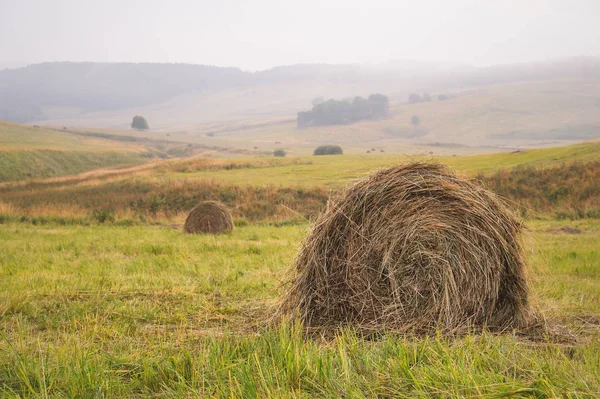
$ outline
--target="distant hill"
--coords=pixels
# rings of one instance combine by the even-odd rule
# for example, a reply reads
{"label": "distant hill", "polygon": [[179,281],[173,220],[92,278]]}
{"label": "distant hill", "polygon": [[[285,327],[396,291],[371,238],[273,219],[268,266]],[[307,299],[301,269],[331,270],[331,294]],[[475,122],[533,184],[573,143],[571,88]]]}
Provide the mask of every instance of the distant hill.
{"label": "distant hill", "polygon": [[310,108],[310,100],[317,96],[341,98],[380,92],[397,101],[404,101],[409,92],[440,91],[515,82],[560,79],[600,80],[600,58],[578,58],[558,61],[476,68],[469,66],[406,62],[395,62],[379,66],[310,64],[277,67],[269,70],[252,73],[233,68],[183,64],[117,63],[78,63],[66,62],[37,64],[15,69],[0,70],[0,119],[17,122],[54,121],[58,123],[89,118],[91,112],[94,123],[112,127],[126,127],[127,120],[112,121],[103,112],[119,110],[151,109],[160,110],[165,117],[153,120],[164,127],[176,125],[167,116],[178,110],[177,122],[184,118],[185,124],[269,114],[295,115],[301,107]]}
{"label": "distant hill", "polygon": [[40,119],[42,106],[62,106],[75,107],[87,111],[119,109],[143,106],[162,102],[179,95],[210,89],[220,89],[243,86],[250,84],[250,75],[238,69],[178,64],[147,64],[75,63],[64,62],[38,64],[16,69],[0,71],[0,119],[18,122],[23,122]]}

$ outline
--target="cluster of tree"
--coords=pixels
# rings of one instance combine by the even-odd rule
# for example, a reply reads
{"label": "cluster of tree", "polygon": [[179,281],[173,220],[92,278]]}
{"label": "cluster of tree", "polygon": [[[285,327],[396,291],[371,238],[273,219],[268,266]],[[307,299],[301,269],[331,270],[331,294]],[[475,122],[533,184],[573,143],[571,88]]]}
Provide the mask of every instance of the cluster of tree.
{"label": "cluster of tree", "polygon": [[415,93],[411,93],[409,96],[408,101],[410,103],[416,103],[427,102],[431,101],[431,97],[429,93],[424,93],[421,95]]}
{"label": "cluster of tree", "polygon": [[313,153],[315,155],[339,155],[343,154],[343,152],[342,148],[338,145],[323,145],[316,148]]}
{"label": "cluster of tree", "polygon": [[389,100],[385,95],[379,94],[373,94],[367,99],[360,97],[355,97],[353,101],[337,100],[332,99],[325,101],[313,101],[313,107],[311,111],[302,112],[298,112],[297,121],[297,126],[302,127],[322,125],[335,125],[352,123],[361,120],[382,118],[386,116],[388,112]]}
{"label": "cluster of tree", "polygon": [[[424,93],[420,95],[416,93],[411,93],[408,98],[408,102],[412,104],[415,103],[429,102],[432,101],[432,96],[428,93]],[[439,94],[437,97],[439,101],[444,101],[448,99],[448,95],[444,94]]]}

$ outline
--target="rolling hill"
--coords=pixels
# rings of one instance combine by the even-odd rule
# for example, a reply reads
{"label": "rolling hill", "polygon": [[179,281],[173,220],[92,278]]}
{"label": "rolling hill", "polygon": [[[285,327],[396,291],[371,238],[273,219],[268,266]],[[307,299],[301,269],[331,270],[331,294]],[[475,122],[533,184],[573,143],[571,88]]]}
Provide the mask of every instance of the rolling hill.
{"label": "rolling hill", "polygon": [[[552,80],[548,81],[504,84],[487,87],[450,92],[447,100],[439,101],[436,96],[429,102],[410,104],[405,101],[391,102],[389,117],[380,120],[362,121],[348,125],[297,128],[294,114],[288,113],[277,116],[257,115],[235,119],[232,113],[225,121],[184,124],[184,114],[193,112],[183,107],[158,108],[148,115],[149,120],[158,115],[173,118],[173,127],[140,132],[126,129],[84,128],[85,131],[129,137],[176,141],[209,147],[230,148],[251,155],[272,155],[274,149],[282,148],[292,155],[309,155],[316,146],[323,144],[340,144],[346,153],[364,153],[371,150],[371,155],[404,154],[463,155],[562,145],[581,141],[600,139],[600,85],[590,80]],[[128,111],[115,111],[105,117],[117,121],[129,118]],[[412,126],[410,122],[413,115],[420,117],[420,126]]]}
{"label": "rolling hill", "polygon": [[[309,155],[316,146],[323,144],[339,144],[349,153],[432,155],[464,155],[560,145],[600,138],[600,61],[594,57],[548,62],[480,68],[457,65],[398,63],[376,66],[354,65],[293,65],[252,73],[237,69],[175,64],[130,64],[50,63],[0,71],[0,118],[34,120],[37,125],[49,127],[91,139],[149,146],[165,157],[199,154],[233,157],[272,154],[275,149],[284,149],[291,155]],[[310,109],[314,97],[342,99],[359,95],[365,97],[374,92],[385,93],[390,99],[390,112],[387,118],[344,125],[296,128],[296,112]],[[141,133],[128,128],[133,115],[145,115],[152,129]],[[409,92],[431,92],[433,101],[410,104],[407,100]],[[420,124],[414,127],[410,122],[413,116],[419,116]],[[448,100],[438,101],[437,94],[447,94]],[[22,135],[26,147],[27,135]]]}
{"label": "rolling hill", "polygon": [[[99,171],[69,177],[0,184],[0,214],[4,205],[11,213],[51,216],[57,213],[81,217],[103,211],[128,219],[179,220],[200,200],[219,200],[230,206],[236,217],[242,217],[252,221],[285,220],[314,216],[324,205],[329,195],[355,180],[379,168],[413,160],[437,161],[449,165],[458,172],[481,179],[493,189],[506,194],[509,199],[526,205],[537,211],[577,215],[580,211],[595,215],[600,209],[599,185],[595,175],[600,168],[600,143],[585,143],[577,145],[522,151],[459,157],[424,157],[351,155],[286,158],[214,159],[200,158],[177,160],[168,160],[120,171]],[[589,173],[579,173],[589,167]]]}
{"label": "rolling hill", "polygon": [[52,130],[39,127],[31,127],[10,123],[0,122],[0,182],[19,180],[29,178],[37,178],[61,176],[75,174],[99,168],[112,167],[122,167],[136,165],[147,161],[151,153],[142,145],[135,143],[110,140],[100,138],[80,136],[68,132]]}

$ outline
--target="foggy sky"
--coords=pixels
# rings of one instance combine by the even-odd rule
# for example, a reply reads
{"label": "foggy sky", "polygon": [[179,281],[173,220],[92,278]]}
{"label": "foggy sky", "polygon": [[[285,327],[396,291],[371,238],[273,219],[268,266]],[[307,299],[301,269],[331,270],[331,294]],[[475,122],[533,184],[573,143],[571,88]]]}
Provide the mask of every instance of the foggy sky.
{"label": "foggy sky", "polygon": [[0,64],[33,63],[48,61],[176,62],[225,66],[236,66],[246,70],[255,70],[296,63],[377,63],[394,60],[440,61],[484,65],[541,60],[574,56],[600,56],[600,1],[596,0],[410,0],[307,0],[297,1],[273,0],[0,0]]}

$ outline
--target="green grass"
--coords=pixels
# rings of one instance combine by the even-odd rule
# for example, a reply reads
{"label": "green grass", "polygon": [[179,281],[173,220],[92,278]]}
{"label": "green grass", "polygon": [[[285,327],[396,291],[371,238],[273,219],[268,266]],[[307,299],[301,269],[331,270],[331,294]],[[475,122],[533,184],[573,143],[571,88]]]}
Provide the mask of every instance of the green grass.
{"label": "green grass", "polygon": [[0,150],[35,150],[48,149],[66,151],[142,151],[143,147],[129,143],[76,135],[67,130],[61,131],[40,127],[34,127],[6,122],[0,120]]}
{"label": "green grass", "polygon": [[453,167],[458,171],[472,175],[479,173],[487,173],[503,169],[511,168],[519,165],[546,166],[568,161],[587,161],[600,159],[600,141],[541,149],[535,149],[516,152],[507,152],[473,156],[467,157],[450,157],[440,158],[441,161]]}
{"label": "green grass", "polygon": [[533,268],[533,287],[539,308],[556,323],[564,324],[578,339],[569,343],[533,342],[511,335],[476,334],[454,339],[441,336],[413,338],[391,334],[369,341],[347,329],[331,340],[304,337],[298,329],[288,326],[267,326],[265,322],[272,313],[272,306],[281,292],[279,283],[309,225],[275,227],[257,225],[238,228],[229,236],[188,236],[178,230],[149,226],[36,226],[14,223],[0,225],[0,396],[41,398],[222,397],[492,397],[600,397],[600,251],[597,246],[600,236],[600,221],[588,220],[569,224],[586,232],[580,235],[552,234],[545,231],[566,225],[562,222],[531,222],[532,237],[526,246]]}
{"label": "green grass", "polygon": [[[340,155],[291,158],[270,165],[237,169],[209,169],[188,173],[174,173],[172,177],[183,178],[212,178],[237,184],[249,184],[256,185],[273,184],[287,186],[316,186],[337,187],[345,185],[351,180],[365,175],[376,169],[412,160],[437,161],[449,165],[458,172],[474,176],[480,172],[487,173],[520,165],[549,165],[569,160],[583,160],[600,159],[600,141],[553,148],[531,150],[515,153],[509,152],[461,157],[416,157],[392,155],[375,156],[361,155]],[[251,160],[243,160],[239,162],[254,162]],[[261,160],[254,160],[257,164]]]}
{"label": "green grass", "polygon": [[[407,156],[342,156],[216,161],[199,159],[164,162],[135,172],[0,187],[3,213],[0,221],[0,398],[273,397],[462,398],[549,397],[600,398],[600,220],[553,221],[529,220],[531,235],[524,248],[530,262],[534,304],[560,335],[535,341],[513,334],[478,333],[460,337],[412,337],[389,333],[370,340],[347,328],[331,339],[305,336],[297,326],[267,324],[282,290],[280,283],[310,225],[291,223],[268,213],[284,205],[320,207],[330,188],[335,189],[379,167],[408,160]],[[216,197],[232,205],[236,216],[252,220],[272,220],[270,225],[244,223],[229,236],[191,236],[163,225],[151,225],[142,218],[129,228],[119,221],[101,224],[91,211],[113,207],[132,218],[134,205],[145,212],[174,213],[175,220],[201,196]],[[599,159],[600,149],[598,142],[564,147],[471,157],[448,157],[438,159],[471,176],[517,165],[545,167],[568,161]],[[585,231],[576,235],[547,232],[568,226]],[[17,165],[36,165],[32,160],[20,159]],[[68,162],[59,156],[55,162]]]}
{"label": "green grass", "polygon": [[0,182],[13,181],[31,178],[39,178],[54,177],[77,174],[99,168],[119,166],[131,166],[147,161],[143,154],[146,150],[138,144],[78,136],[65,131],[59,131],[38,127],[32,127],[0,121]]}
{"label": "green grass", "polygon": [[133,166],[148,161],[139,152],[120,152],[116,151],[98,152],[43,150],[35,150],[33,151],[0,151],[0,182],[14,181],[32,178],[43,178],[64,176],[77,174],[100,168]]}
{"label": "green grass", "polygon": [[[167,161],[128,171],[97,173],[71,178],[0,186],[0,213],[36,216],[85,216],[97,211],[110,211],[120,218],[180,219],[200,200],[219,200],[229,206],[236,218],[245,218],[252,221],[314,217],[325,203],[328,196],[353,181],[379,168],[413,160],[432,160],[432,158],[417,158],[394,156],[373,157],[352,155],[278,158],[258,158],[231,160],[198,158]],[[483,156],[438,158],[433,160],[448,164],[459,172],[476,177],[483,172],[485,181],[489,187],[536,213],[571,218],[598,217],[598,185],[594,175],[596,162],[562,165],[566,162],[600,160],[600,143],[585,143],[576,145],[514,153],[505,153]],[[34,163],[21,161],[15,164],[15,168],[33,167]],[[514,165],[533,167],[512,170],[504,169]],[[551,166],[556,173],[545,173],[545,169]],[[575,186],[570,191],[565,185]],[[10,168],[4,168],[4,173],[10,172]]]}

